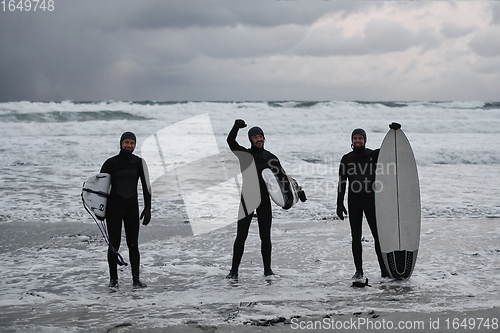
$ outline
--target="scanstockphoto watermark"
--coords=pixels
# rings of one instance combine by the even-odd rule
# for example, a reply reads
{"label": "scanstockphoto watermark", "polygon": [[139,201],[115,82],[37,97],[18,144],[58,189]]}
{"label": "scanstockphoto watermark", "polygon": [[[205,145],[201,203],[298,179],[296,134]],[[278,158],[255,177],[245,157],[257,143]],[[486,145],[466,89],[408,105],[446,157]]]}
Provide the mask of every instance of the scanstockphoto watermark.
{"label": "scanstockphoto watermark", "polygon": [[331,317],[328,317],[321,320],[305,320],[301,321],[297,318],[293,318],[291,321],[291,328],[295,330],[337,330],[341,331],[352,330],[380,330],[382,331],[399,329],[400,330],[423,330],[429,327],[425,321],[416,320],[414,321],[401,321],[395,322],[390,320],[382,319],[379,320],[367,318],[352,318],[343,320],[339,320]]}
{"label": "scanstockphoto watermark", "polygon": [[330,317],[319,320],[300,320],[294,317],[291,321],[291,328],[294,330],[306,331],[304,330],[319,330],[354,331],[358,330],[379,331],[403,330],[413,331],[417,330],[422,331],[427,331],[448,330],[455,331],[459,330],[484,331],[497,331],[499,327],[499,319],[494,317],[492,318],[475,318],[471,317],[457,318],[430,318],[427,320],[409,320],[391,321],[393,320],[362,318],[362,317],[340,320]]}
{"label": "scanstockphoto watermark", "polygon": [[354,330],[352,331],[361,330],[368,330],[373,331],[378,330],[383,331],[399,329],[400,330],[423,330],[429,327],[426,322],[417,320],[413,321],[400,321],[396,322],[384,319],[378,320],[366,318],[353,318],[342,320],[338,320],[330,317],[319,320],[307,320],[301,321],[297,318],[291,319],[291,328],[294,330],[334,330],[343,331]]}
{"label": "scanstockphoto watermark", "polygon": [[[385,190],[384,182],[379,179],[381,175],[386,175],[386,173],[380,172],[375,175],[365,177],[361,177],[361,179],[349,180],[341,180],[338,175],[322,175],[318,174],[306,175],[300,174],[304,181],[300,184],[305,191],[318,194],[326,198],[332,196],[336,196],[339,190],[339,183],[343,187],[348,187],[350,193],[358,194],[359,193],[380,193]],[[391,165],[381,165],[380,170],[395,170],[395,167]],[[391,177],[396,177],[396,173],[388,175]]]}
{"label": "scanstockphoto watermark", "polygon": [[4,12],[53,12],[55,9],[55,0],[4,0],[0,2],[0,10]]}
{"label": "scanstockphoto watermark", "polygon": [[354,175],[373,175],[377,176],[386,175],[397,175],[397,163],[362,163],[364,164],[350,162],[345,164],[340,163],[340,159],[336,159],[331,157],[325,157],[324,159],[315,161],[314,163],[300,163],[287,170],[290,174],[296,174],[309,177],[312,176],[333,176],[341,174],[344,174],[348,176]]}
{"label": "scanstockphoto watermark", "polygon": [[209,114],[202,114],[173,124],[158,131],[146,139],[141,147],[141,154],[148,165],[153,195],[157,198],[176,201],[182,205],[188,216],[193,235],[198,235],[210,232],[235,222],[245,213],[239,207],[243,197],[245,204],[245,209],[250,212],[257,208],[260,203],[259,181],[255,164],[251,155],[245,152],[235,153],[219,149],[210,119]]}
{"label": "scanstockphoto watermark", "polygon": [[336,159],[329,156],[325,156],[322,160],[318,159],[313,162],[299,163],[294,165],[290,168],[287,168],[287,172],[293,175],[301,175],[309,177],[314,176],[332,176],[338,175],[339,169],[339,165],[340,159]]}
{"label": "scanstockphoto watermark", "polygon": [[[141,147],[141,156],[147,163],[154,197],[179,202],[184,208],[188,216],[193,235],[203,234],[223,227],[237,221],[243,216],[257,208],[260,203],[259,179],[252,155],[246,152],[233,152],[219,149],[209,115],[208,113],[186,119],[163,128],[146,139]],[[292,177],[300,180],[299,184],[306,193],[326,197],[336,197],[338,185],[334,182],[338,177],[339,161],[325,159],[324,163],[307,163],[291,168],[288,172]],[[346,171],[350,176],[350,168],[357,168],[364,174],[368,175],[365,181],[353,181],[350,185],[350,192],[373,191],[371,180],[373,174],[395,173],[395,165],[374,165],[370,163],[365,166],[348,165]],[[277,172],[280,164],[277,160],[271,160],[269,167]],[[380,183],[375,189],[382,192],[383,188]]]}

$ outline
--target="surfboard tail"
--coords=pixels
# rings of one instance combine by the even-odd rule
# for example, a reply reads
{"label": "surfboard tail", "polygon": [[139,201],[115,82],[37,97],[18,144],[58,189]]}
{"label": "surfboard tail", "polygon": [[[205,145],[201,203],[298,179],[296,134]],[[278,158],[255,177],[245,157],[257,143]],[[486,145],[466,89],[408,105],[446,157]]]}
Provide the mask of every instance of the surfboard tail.
{"label": "surfboard tail", "polygon": [[383,253],[384,260],[387,270],[391,276],[389,277],[396,279],[408,279],[412,275],[415,265],[417,257],[418,250],[412,251],[402,250],[404,251],[395,251],[388,253]]}

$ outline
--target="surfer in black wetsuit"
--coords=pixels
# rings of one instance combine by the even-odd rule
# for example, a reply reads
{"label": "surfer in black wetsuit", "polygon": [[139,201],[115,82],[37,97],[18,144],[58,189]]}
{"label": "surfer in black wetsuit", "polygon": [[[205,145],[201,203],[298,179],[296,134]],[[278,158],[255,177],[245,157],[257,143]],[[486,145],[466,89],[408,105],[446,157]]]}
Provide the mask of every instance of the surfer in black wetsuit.
{"label": "surfer in black wetsuit", "polygon": [[355,129],[352,133],[351,138],[353,151],[343,156],[340,163],[338,192],[336,213],[341,220],[344,220],[344,215],[347,211],[344,205],[344,200],[347,184],[349,181],[348,196],[349,219],[352,238],[352,249],[356,271],[353,279],[363,279],[362,256],[362,219],[364,213],[375,242],[375,250],[377,255],[382,277],[388,277],[389,275],[386,270],[381,252],[376,223],[375,206],[375,193],[373,188],[376,166],[379,150],[372,150],[365,147],[366,141],[366,132],[362,129]]}
{"label": "surfer in black wetsuit", "polygon": [[[107,173],[111,175],[111,191],[108,198],[106,210],[106,221],[110,244],[118,251],[120,245],[122,225],[122,220],[124,226],[131,265],[133,281],[133,286],[141,289],[147,285],[140,281],[139,276],[140,255],[139,254],[138,243],[140,219],[143,219],[143,225],[148,225],[151,219],[151,188],[150,188],[146,164],[144,160],[137,156],[132,154],[135,148],[136,142],[136,138],[134,134],[130,132],[126,132],[121,136],[120,143],[120,153],[117,155],[106,160],[101,169],[100,173]],[[117,257],[115,253],[109,247],[108,252],[108,261],[110,273],[110,287],[118,287]],[[137,186],[139,178],[141,179],[144,201],[144,209],[139,218],[139,212]]]}
{"label": "surfer in black wetsuit", "polygon": [[[265,139],[263,130],[258,127],[251,128],[248,132],[248,137],[251,143],[250,150],[239,145],[236,140],[239,129],[246,127],[246,124],[242,119],[237,119],[228,135],[227,142],[231,150],[238,158],[240,162],[240,166],[243,176],[243,185],[237,227],[237,235],[234,243],[232,265],[230,273],[225,277],[229,279],[236,279],[238,276],[238,270],[244,250],[244,246],[248,233],[251,221],[254,215],[254,209],[256,210],[261,242],[261,252],[263,260],[265,276],[275,275],[271,268],[271,234],[272,212],[270,198],[264,181],[261,175],[262,170],[269,167],[279,179],[285,179],[286,175],[277,157],[270,152],[264,149],[264,143]],[[245,169],[252,167],[254,163],[258,179],[258,187],[256,183],[257,179],[246,176]],[[285,191],[290,191],[289,184],[287,181],[282,181]],[[302,201],[306,200],[305,194],[302,190],[299,197]]]}

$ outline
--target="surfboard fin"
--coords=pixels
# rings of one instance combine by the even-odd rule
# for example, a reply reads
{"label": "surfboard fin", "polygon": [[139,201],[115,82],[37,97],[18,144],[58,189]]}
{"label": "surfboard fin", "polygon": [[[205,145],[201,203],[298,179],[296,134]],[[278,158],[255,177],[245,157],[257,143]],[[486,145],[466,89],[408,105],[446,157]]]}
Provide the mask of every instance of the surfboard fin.
{"label": "surfboard fin", "polygon": [[305,202],[307,199],[305,192],[302,190],[301,189],[298,193],[300,201],[303,202]]}

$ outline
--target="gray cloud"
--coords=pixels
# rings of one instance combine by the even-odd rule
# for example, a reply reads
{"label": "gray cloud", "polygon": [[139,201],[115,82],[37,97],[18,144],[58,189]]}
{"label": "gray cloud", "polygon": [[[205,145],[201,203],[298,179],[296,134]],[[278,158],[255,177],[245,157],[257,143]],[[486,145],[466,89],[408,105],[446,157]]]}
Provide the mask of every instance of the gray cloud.
{"label": "gray cloud", "polygon": [[467,35],[473,32],[478,29],[477,26],[460,26],[453,22],[446,22],[441,28],[440,33],[449,38],[459,38]]}
{"label": "gray cloud", "polygon": [[[392,90],[394,99],[411,98],[401,90],[406,89],[416,98],[425,98],[425,92],[432,92],[432,100],[440,89],[430,90],[419,84],[421,75],[438,87],[444,84],[439,73],[464,72],[461,76],[480,84],[481,79],[469,76],[497,66],[500,53],[498,43],[491,42],[499,40],[498,25],[483,26],[444,21],[439,25],[410,25],[400,19],[376,15],[389,8],[401,14],[434,5],[428,2],[303,1],[153,0],[134,1],[124,0],[57,1],[53,13],[0,12],[0,101],[17,100],[100,100],[117,99],[132,100],[157,99],[225,100],[238,99],[376,99]],[[369,15],[370,19],[360,25],[354,34],[346,34],[342,21],[353,16]],[[499,23],[500,4],[491,4],[494,22]],[[467,61],[472,51],[490,61],[479,60],[473,64]],[[459,52],[446,48],[453,44],[470,46],[460,48]],[[500,80],[496,75],[487,84]],[[441,14],[432,12],[434,18]]]}
{"label": "gray cloud", "polygon": [[439,43],[437,35],[434,30],[427,28],[414,32],[404,27],[402,23],[383,19],[374,19],[367,23],[363,35],[357,34],[349,38],[344,37],[340,28],[335,26],[326,27],[318,29],[297,47],[297,53],[303,55],[320,56],[343,55],[362,55],[388,53],[406,50],[411,47],[421,47],[427,49],[437,46]]}
{"label": "gray cloud", "polygon": [[[491,76],[500,74],[500,59],[490,58],[486,58],[479,62],[475,62],[473,65],[474,70],[479,73],[485,74]],[[496,84],[492,83],[495,87],[496,89]]]}
{"label": "gray cloud", "polygon": [[0,21],[0,71],[3,75],[0,81],[0,100],[35,99],[45,99],[47,95],[55,99],[63,99],[67,96],[91,96],[102,87],[102,76],[114,55],[112,51],[115,38],[108,39],[109,35],[71,16],[62,15],[53,17],[51,13],[19,13],[3,13],[4,17]]}
{"label": "gray cloud", "polygon": [[[216,0],[165,1],[161,0],[130,1],[118,0],[94,0],[78,1],[69,0],[56,3],[54,12],[0,12],[0,100],[39,99],[93,99],[124,98],[140,83],[147,82],[149,74],[151,82],[164,81],[173,83],[183,81],[184,65],[191,59],[201,56],[220,58],[249,57],[274,53],[290,46],[297,37],[292,34],[300,33],[296,27],[310,24],[329,11],[352,12],[367,10],[367,5],[321,3],[311,6],[305,2],[288,2],[255,0],[251,2]],[[269,34],[264,28],[273,28],[276,35]],[[134,74],[134,78],[127,76],[123,72]],[[127,83],[123,79],[136,81]]]}
{"label": "gray cloud", "polygon": [[500,25],[500,6],[493,5],[491,8],[492,14],[492,23],[497,24],[495,25]]}
{"label": "gray cloud", "polygon": [[486,57],[491,57],[500,56],[500,26],[494,26],[483,29],[475,35],[472,39],[469,44],[470,46],[478,55]]}
{"label": "gray cloud", "polygon": [[355,3],[331,1],[320,1],[313,3],[306,1],[275,1],[263,0],[241,1],[213,0],[209,1],[203,0],[192,0],[188,2],[180,0],[174,1],[164,1],[158,0],[145,2],[149,5],[145,6],[140,3],[135,6],[136,13],[131,21],[133,28],[148,30],[166,28],[211,27],[217,27],[243,25],[254,27],[272,27],[282,25],[309,25],[329,12],[339,12],[345,14],[363,11],[381,5],[376,3],[371,4],[355,2]]}

